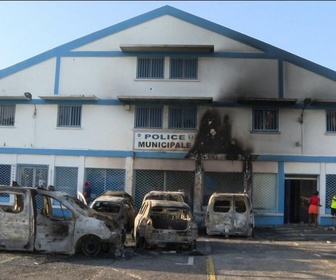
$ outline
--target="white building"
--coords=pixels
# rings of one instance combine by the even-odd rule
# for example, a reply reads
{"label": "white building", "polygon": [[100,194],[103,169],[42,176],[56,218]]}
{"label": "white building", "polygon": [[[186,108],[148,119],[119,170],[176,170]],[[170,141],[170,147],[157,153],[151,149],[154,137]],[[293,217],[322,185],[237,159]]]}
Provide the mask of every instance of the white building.
{"label": "white building", "polygon": [[[330,199],[336,188],[336,72],[255,39],[169,6],[165,6],[155,10],[80,38],[0,71],[0,184],[10,184],[15,180],[22,186],[52,185],[74,195],[83,188],[84,182],[89,181],[95,196],[107,189],[125,190],[134,196],[138,207],[148,190],[172,190],[185,189],[195,213],[201,212],[213,192],[242,192],[247,181],[253,198],[257,225],[274,225],[307,222],[307,206],[303,201],[315,191],[319,190],[321,199],[320,224],[330,224]],[[247,173],[243,173],[246,164],[250,164]]]}

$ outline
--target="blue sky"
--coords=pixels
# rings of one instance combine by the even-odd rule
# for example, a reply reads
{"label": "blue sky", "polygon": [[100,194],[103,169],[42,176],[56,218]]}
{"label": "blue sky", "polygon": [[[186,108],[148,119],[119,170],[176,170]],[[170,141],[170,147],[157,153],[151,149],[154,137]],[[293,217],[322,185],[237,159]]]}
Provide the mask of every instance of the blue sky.
{"label": "blue sky", "polygon": [[252,37],[336,71],[336,2],[332,1],[0,1],[0,69],[4,69],[48,50],[102,29],[163,6],[169,5],[234,30]]}

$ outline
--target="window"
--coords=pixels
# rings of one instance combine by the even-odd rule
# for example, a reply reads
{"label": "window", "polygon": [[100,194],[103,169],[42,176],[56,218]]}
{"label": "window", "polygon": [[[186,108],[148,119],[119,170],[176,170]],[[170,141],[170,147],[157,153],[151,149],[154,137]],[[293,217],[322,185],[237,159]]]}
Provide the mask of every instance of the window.
{"label": "window", "polygon": [[170,107],[169,110],[169,115],[168,128],[173,129],[194,129],[196,128],[197,116],[197,108],[195,107]]}
{"label": "window", "polygon": [[216,200],[214,203],[213,210],[214,212],[218,212],[225,213],[229,212],[231,208],[231,201],[229,200]]}
{"label": "window", "polygon": [[[331,207],[331,205],[332,199],[336,191],[336,175],[334,174],[327,174],[326,177],[326,194],[325,198],[326,204],[325,208],[328,209],[330,209]],[[327,212],[330,213],[330,210]]]}
{"label": "window", "polygon": [[162,128],[162,124],[163,108],[162,106],[137,106],[135,112],[135,128]]}
{"label": "window", "polygon": [[15,105],[0,105],[0,126],[14,126],[15,118]]}
{"label": "window", "polygon": [[336,111],[327,111],[326,114],[326,130],[327,132],[331,132],[335,133],[336,131]]}
{"label": "window", "polygon": [[278,131],[278,110],[272,109],[273,110],[255,109],[253,111],[253,131]]}
{"label": "window", "polygon": [[59,105],[58,110],[58,117],[57,126],[60,127],[81,127],[81,116],[82,106],[80,105]]}
{"label": "window", "polygon": [[138,58],[137,67],[137,78],[142,79],[142,78],[151,79],[163,79],[164,77],[164,58]]}
{"label": "window", "polygon": [[23,211],[24,207],[24,196],[25,195],[8,192],[9,193],[1,193],[0,196],[0,209],[5,212],[12,213],[19,213]]}
{"label": "window", "polygon": [[54,183],[58,190],[62,191],[74,196],[75,198],[77,195],[77,189],[78,183],[77,185],[78,179],[78,167],[55,167],[55,174],[54,172],[55,179]]}
{"label": "window", "polygon": [[170,79],[197,79],[198,58],[171,58],[170,63]]}

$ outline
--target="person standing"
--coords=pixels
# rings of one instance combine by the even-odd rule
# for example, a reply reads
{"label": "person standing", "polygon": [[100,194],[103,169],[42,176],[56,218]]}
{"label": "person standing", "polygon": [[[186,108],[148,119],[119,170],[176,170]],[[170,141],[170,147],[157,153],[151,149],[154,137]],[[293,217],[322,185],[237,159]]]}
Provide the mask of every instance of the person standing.
{"label": "person standing", "polygon": [[84,187],[84,189],[83,194],[87,204],[88,206],[91,200],[91,188],[89,183],[87,182],[85,182]]}
{"label": "person standing", "polygon": [[309,216],[309,224],[310,226],[313,222],[314,223],[316,228],[318,227],[318,216],[320,204],[319,192],[317,191],[310,197],[309,202],[309,206],[308,210]]}
{"label": "person standing", "polygon": [[334,222],[336,214],[336,190],[333,197],[332,196],[331,207],[331,214],[332,226],[335,226]]}

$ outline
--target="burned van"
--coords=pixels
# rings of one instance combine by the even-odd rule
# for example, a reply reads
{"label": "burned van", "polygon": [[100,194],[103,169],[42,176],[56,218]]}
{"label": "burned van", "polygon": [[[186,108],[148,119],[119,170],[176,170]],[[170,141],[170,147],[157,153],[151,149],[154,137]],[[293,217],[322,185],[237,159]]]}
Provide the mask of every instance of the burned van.
{"label": "burned van", "polygon": [[116,248],[122,246],[122,229],[117,222],[110,217],[97,212],[87,206],[77,199],[64,192],[43,190],[34,188],[4,186],[0,186],[0,250],[15,251],[21,251],[72,254],[81,251],[88,256],[96,256],[103,248],[110,251]]}
{"label": "burned van", "polygon": [[255,226],[254,215],[252,206],[249,195],[246,193],[213,193],[209,199],[209,200],[205,216],[205,220],[206,234],[209,235],[242,236],[252,236]]}

